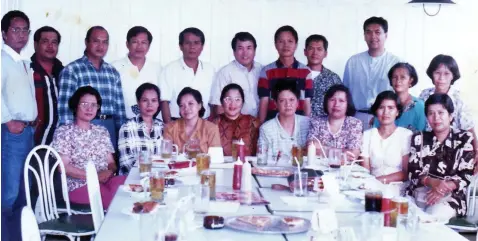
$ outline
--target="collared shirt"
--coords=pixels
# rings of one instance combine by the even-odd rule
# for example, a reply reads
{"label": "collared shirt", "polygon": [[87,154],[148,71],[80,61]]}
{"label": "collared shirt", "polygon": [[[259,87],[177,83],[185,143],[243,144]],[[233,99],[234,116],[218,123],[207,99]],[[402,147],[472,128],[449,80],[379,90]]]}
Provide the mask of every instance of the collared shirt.
{"label": "collared shirt", "polygon": [[258,119],[250,115],[241,115],[234,120],[229,119],[225,114],[222,114],[209,121],[218,125],[223,151],[225,156],[232,156],[232,141],[242,139],[245,144],[245,156],[255,156],[256,154],[257,142],[259,133],[259,129],[260,123]]}
{"label": "collared shirt", "polygon": [[342,84],[340,77],[335,73],[328,69],[323,67],[321,72],[313,79],[313,85],[314,93],[311,102],[312,111],[311,116],[315,117],[327,115],[328,113],[325,112],[323,104],[325,94],[331,86],[338,84]]}
{"label": "collared shirt", "polygon": [[4,44],[2,48],[1,59],[1,79],[2,83],[1,94],[1,124],[5,123],[11,120],[30,121],[34,121],[37,117],[37,108],[35,96],[35,88],[33,78],[33,71],[31,70],[29,61],[25,60],[9,46]]}
{"label": "collared shirt", "polygon": [[35,145],[49,145],[51,142],[58,123],[58,86],[59,74],[64,68],[62,63],[56,57],[54,60],[51,76],[48,75],[41,65],[37,61],[35,53],[31,57],[31,67],[34,71],[33,76],[35,87],[37,105],[38,113],[37,124],[34,135]]}
{"label": "collared shirt", "polygon": [[300,147],[304,147],[306,143],[307,139],[307,135],[309,131],[310,122],[308,117],[295,114],[294,132],[292,136],[282,127],[279,121],[279,114],[273,119],[266,122],[260,127],[258,145],[266,145],[268,150],[268,156],[277,156],[280,150],[281,155],[286,155],[291,156],[291,151],[293,144],[299,145]]}
{"label": "collared shirt", "polygon": [[393,90],[389,83],[388,74],[389,71],[392,66],[400,61],[399,58],[388,52],[384,52],[381,56],[375,57],[371,57],[366,50],[365,52],[360,53],[353,56],[347,61],[344,74],[343,81],[344,85],[350,89],[354,104],[357,110],[368,110],[374,102],[378,94],[386,90]]}
{"label": "collared shirt", "polygon": [[60,74],[59,105],[58,104],[59,119],[60,124],[67,124],[73,122],[73,113],[69,110],[68,103],[69,99],[79,87],[86,86],[90,86],[96,89],[100,94],[102,99],[101,112],[102,115],[112,115],[115,120],[117,129],[119,129],[126,120],[123,95],[120,76],[117,70],[111,65],[103,61],[102,62],[98,71],[85,55],[84,56],[67,65]]}
{"label": "collared shirt", "polygon": [[217,125],[206,120],[199,118],[195,128],[189,138],[186,133],[184,118],[183,120],[182,118],[175,121],[168,123],[165,128],[163,138],[171,141],[178,146],[179,150],[182,151],[185,144],[190,140],[194,139],[199,140],[199,143],[201,152],[206,153],[208,152],[209,147],[221,147],[221,143],[219,131]]}
{"label": "collared shirt", "polygon": [[473,172],[475,165],[474,159],[475,155],[472,142],[474,138],[472,133],[464,130],[451,129],[449,134],[443,142],[439,141],[433,132],[424,131],[423,133],[417,133],[412,136],[411,147],[411,151],[408,166],[408,177],[411,182],[406,193],[411,196],[416,188],[423,187],[420,178],[427,176],[443,180],[450,179],[457,184],[457,188],[451,192],[451,197],[446,200],[451,207],[456,211],[457,216],[461,217],[467,214],[466,196],[467,190],[473,176]]}
{"label": "collared shirt", "polygon": [[257,93],[257,85],[259,76],[262,66],[258,62],[254,62],[251,70],[250,71],[245,67],[235,60],[221,68],[216,74],[215,79],[214,85],[212,89],[211,98],[210,103],[214,105],[221,105],[220,96],[222,91],[224,87],[231,83],[235,83],[241,86],[244,92],[245,98],[243,107],[240,113],[247,115],[257,116],[259,99]]}
{"label": "collared shirt", "polygon": [[158,141],[162,138],[163,122],[157,119],[153,119],[153,124],[150,133],[147,132],[147,126],[140,115],[134,117],[121,126],[119,133],[118,147],[120,154],[120,174],[127,175],[137,159],[141,151],[148,151],[156,155],[160,154],[159,144]]}
{"label": "collared shirt", "polygon": [[128,56],[123,58],[112,63],[121,76],[121,82],[125,104],[126,117],[129,119],[135,117],[138,113],[137,114],[138,107],[135,93],[137,89],[141,84],[149,82],[158,86],[159,88],[159,83],[161,68],[159,64],[147,58],[141,70],[137,69],[139,68],[133,64],[132,64]]}
{"label": "collared shirt", "polygon": [[[447,94],[451,99],[453,103],[454,107],[454,111],[452,115],[454,121],[452,122],[451,126],[456,129],[469,130],[473,128],[474,124],[473,117],[469,108],[463,101],[460,95],[460,91],[452,86],[451,86]],[[429,97],[431,95],[435,93],[435,88],[430,88],[422,91],[419,97],[421,99],[425,102]],[[431,128],[427,121],[426,130],[430,131]]]}
{"label": "collared shirt", "polygon": [[[424,101],[413,96],[412,95],[412,100],[410,104],[404,108],[402,115],[395,121],[396,126],[405,127],[413,132],[420,131],[424,131],[427,124],[427,120],[425,114],[424,105]],[[374,118],[374,127],[379,127],[380,125],[377,118]]]}
{"label": "collared shirt", "polygon": [[[92,161],[94,163],[95,167],[98,172],[103,171],[108,169],[108,155],[115,152],[111,142],[108,130],[102,126],[91,124],[91,128],[87,130],[80,128],[74,124],[68,124],[58,127],[55,133],[53,141],[51,145],[59,154],[65,155],[70,158],[70,165],[85,171],[88,161]],[[67,184],[69,192],[86,185],[86,179],[78,179],[67,175]]]}
{"label": "collared shirt", "polygon": [[351,150],[360,150],[362,143],[362,130],[363,132],[362,122],[358,119],[354,117],[348,116],[345,119],[341,127],[337,133],[332,133],[329,126],[328,117],[326,116],[311,118],[310,123],[310,129],[308,135],[308,140],[311,141],[318,139],[320,140],[322,145],[335,148],[343,148]]}
{"label": "collared shirt", "polygon": [[286,67],[278,60],[264,67],[261,71],[258,86],[258,92],[259,98],[265,97],[269,97],[268,109],[266,119],[267,120],[274,118],[278,113],[275,101],[272,101],[272,93],[278,80],[288,80],[295,81],[297,88],[300,92],[299,105],[296,112],[298,114],[304,115],[304,103],[306,98],[313,98],[313,85],[310,73],[310,69],[305,65],[296,60],[295,59],[290,69]]}
{"label": "collared shirt", "polygon": [[184,61],[183,57],[168,64],[163,70],[161,74],[160,88],[161,90],[161,101],[169,101],[171,117],[179,118],[179,107],[177,104],[177,99],[178,95],[183,88],[188,87],[198,90],[202,94],[203,106],[206,110],[204,118],[207,118],[210,114],[210,109],[208,105],[210,98],[211,89],[213,82],[215,71],[211,64],[199,60],[198,68],[195,74],[192,68],[188,67]]}

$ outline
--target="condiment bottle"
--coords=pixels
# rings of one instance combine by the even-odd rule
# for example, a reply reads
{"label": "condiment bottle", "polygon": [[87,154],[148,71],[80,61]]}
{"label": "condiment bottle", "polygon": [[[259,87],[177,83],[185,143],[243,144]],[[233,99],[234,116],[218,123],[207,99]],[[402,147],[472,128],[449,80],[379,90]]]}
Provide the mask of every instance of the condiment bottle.
{"label": "condiment bottle", "polygon": [[234,162],[233,179],[232,186],[233,190],[241,190],[242,174],[242,170],[243,164],[239,157],[235,163]]}
{"label": "condiment bottle", "polygon": [[236,144],[238,149],[237,152],[238,150],[238,159],[241,159],[243,163],[244,161],[245,163],[245,144],[243,140],[242,141],[242,137]]}
{"label": "condiment bottle", "polygon": [[242,176],[241,191],[245,191],[248,192],[252,190],[252,180],[251,165],[249,162],[245,161],[242,166]]}
{"label": "condiment bottle", "polygon": [[316,154],[316,147],[314,143],[315,142],[311,142],[308,146],[307,151],[307,161],[309,165],[313,165],[315,164]]}

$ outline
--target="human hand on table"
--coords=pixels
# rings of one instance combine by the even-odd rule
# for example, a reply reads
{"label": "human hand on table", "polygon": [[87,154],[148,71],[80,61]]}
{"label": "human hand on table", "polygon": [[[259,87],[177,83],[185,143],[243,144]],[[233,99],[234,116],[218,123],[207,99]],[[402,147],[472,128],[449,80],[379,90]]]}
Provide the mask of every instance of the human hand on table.
{"label": "human hand on table", "polygon": [[98,172],[98,179],[100,183],[105,183],[110,180],[113,175],[113,173],[109,170],[106,170]]}

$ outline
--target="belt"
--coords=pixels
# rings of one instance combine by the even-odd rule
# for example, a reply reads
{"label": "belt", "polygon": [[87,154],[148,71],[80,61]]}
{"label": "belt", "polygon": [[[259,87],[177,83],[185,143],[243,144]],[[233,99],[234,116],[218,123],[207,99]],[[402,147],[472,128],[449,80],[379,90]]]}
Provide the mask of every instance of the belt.
{"label": "belt", "polygon": [[99,115],[94,118],[96,119],[104,120],[111,119],[113,118],[113,115]]}
{"label": "belt", "polygon": [[372,114],[370,110],[369,109],[365,109],[363,110],[357,110],[357,112],[369,114]]}

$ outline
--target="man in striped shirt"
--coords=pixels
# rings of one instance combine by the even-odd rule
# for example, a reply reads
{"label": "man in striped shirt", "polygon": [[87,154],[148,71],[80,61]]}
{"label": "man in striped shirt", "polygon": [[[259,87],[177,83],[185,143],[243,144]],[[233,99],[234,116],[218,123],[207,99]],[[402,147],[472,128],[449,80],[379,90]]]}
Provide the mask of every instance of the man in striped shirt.
{"label": "man in striped shirt", "polygon": [[49,145],[52,141],[54,132],[58,122],[58,110],[57,106],[58,102],[58,85],[59,75],[64,67],[61,61],[56,58],[58,52],[58,48],[61,40],[61,34],[55,29],[49,26],[45,26],[38,29],[34,35],[34,44],[35,52],[31,57],[31,67],[34,71],[33,75],[35,87],[35,92],[38,112],[37,123],[34,136],[35,145]]}
{"label": "man in striped shirt", "polygon": [[73,113],[69,110],[68,101],[75,91],[80,87],[89,85],[98,90],[102,98],[101,112],[97,116],[91,123],[101,125],[108,129],[113,146],[117,147],[117,135],[119,129],[126,119],[123,94],[119,72],[111,65],[102,59],[107,53],[109,42],[109,36],[107,31],[101,26],[94,26],[89,29],[86,35],[85,42],[86,48],[84,56],[67,65],[60,75],[59,103],[58,108],[60,125],[74,122]]}
{"label": "man in striped shirt", "polygon": [[299,100],[299,104],[296,113],[302,115],[310,116],[311,110],[311,99],[313,96],[313,84],[310,73],[310,69],[305,65],[296,60],[294,56],[295,50],[297,49],[298,35],[295,29],[290,26],[281,26],[276,32],[274,36],[276,49],[279,55],[279,59],[263,68],[260,74],[258,85],[258,94],[260,99],[259,108],[259,118],[262,123],[275,117],[278,113],[276,103],[275,101],[272,101],[273,91],[277,82],[286,80],[295,82],[297,88],[300,93]]}

